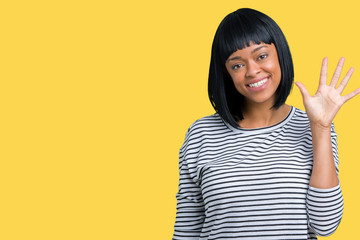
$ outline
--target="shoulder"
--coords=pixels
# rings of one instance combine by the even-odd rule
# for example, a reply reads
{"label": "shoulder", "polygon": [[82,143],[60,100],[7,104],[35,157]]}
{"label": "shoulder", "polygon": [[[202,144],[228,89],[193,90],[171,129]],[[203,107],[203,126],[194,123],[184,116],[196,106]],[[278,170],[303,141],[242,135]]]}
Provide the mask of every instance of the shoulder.
{"label": "shoulder", "polygon": [[183,148],[189,145],[199,143],[204,139],[210,136],[212,136],[225,133],[231,131],[227,126],[224,121],[217,112],[216,114],[209,115],[196,120],[191,124],[186,133],[184,143],[182,147]]}
{"label": "shoulder", "polygon": [[294,127],[297,128],[310,128],[310,123],[307,115],[306,112],[298,108],[294,107],[294,113],[289,122],[289,125]]}
{"label": "shoulder", "polygon": [[215,114],[203,117],[203,118],[198,119],[194,122],[191,125],[188,130],[188,133],[203,131],[208,131],[212,129],[222,128],[226,127],[226,126],[223,120],[218,113],[215,113]]}
{"label": "shoulder", "polygon": [[295,111],[294,112],[294,118],[296,119],[303,120],[307,120],[308,122],[308,117],[305,111],[302,110],[298,108],[294,107]]}

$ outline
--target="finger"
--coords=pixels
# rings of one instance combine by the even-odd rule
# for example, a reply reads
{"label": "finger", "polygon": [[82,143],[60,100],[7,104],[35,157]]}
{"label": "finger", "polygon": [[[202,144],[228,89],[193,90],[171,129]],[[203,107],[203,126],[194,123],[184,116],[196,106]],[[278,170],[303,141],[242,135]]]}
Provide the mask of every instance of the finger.
{"label": "finger", "polygon": [[323,58],[321,70],[320,77],[319,86],[320,88],[320,85],[326,85],[327,79],[327,70],[328,58],[326,57],[324,58]]}
{"label": "finger", "polygon": [[358,94],[360,93],[360,88],[359,88],[354,91],[348,94],[343,97],[344,101],[344,103],[346,102],[357,95]]}
{"label": "finger", "polygon": [[299,89],[302,95],[303,99],[310,97],[310,95],[308,91],[305,86],[301,83],[299,82],[295,82],[295,84]]}
{"label": "finger", "polygon": [[342,69],[344,64],[345,58],[343,57],[341,57],[339,61],[333,76],[330,84],[331,87],[336,87],[337,84],[341,74]]}
{"label": "finger", "polygon": [[337,90],[339,93],[340,94],[342,93],[348,82],[354,71],[354,69],[355,68],[351,67],[344,78],[339,85],[337,89]]}

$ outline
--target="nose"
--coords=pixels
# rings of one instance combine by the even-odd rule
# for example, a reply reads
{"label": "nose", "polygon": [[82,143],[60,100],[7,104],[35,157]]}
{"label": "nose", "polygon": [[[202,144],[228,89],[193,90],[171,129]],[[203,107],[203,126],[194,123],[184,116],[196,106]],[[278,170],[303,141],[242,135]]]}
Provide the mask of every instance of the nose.
{"label": "nose", "polygon": [[260,71],[260,66],[254,61],[249,61],[247,65],[246,73],[246,77],[256,77],[257,75]]}

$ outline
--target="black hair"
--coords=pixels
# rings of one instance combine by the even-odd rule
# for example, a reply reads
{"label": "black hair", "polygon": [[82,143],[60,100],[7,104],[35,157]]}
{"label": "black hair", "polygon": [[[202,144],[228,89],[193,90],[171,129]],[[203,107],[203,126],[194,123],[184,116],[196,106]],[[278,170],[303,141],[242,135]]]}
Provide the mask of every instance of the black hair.
{"label": "black hair", "polygon": [[231,78],[225,67],[225,63],[231,54],[248,46],[252,43],[258,44],[263,43],[269,44],[273,43],[277,51],[281,73],[281,78],[279,86],[276,92],[276,99],[273,108],[277,109],[284,104],[292,88],[294,77],[293,63],[289,47],[286,39],[280,28],[272,18],[258,11],[247,8],[242,8],[226,16],[220,24],[215,34],[212,47],[208,85],[208,93],[210,101],[215,110],[223,119],[234,127],[239,127],[237,121],[244,119],[241,108],[245,98],[237,91]]}

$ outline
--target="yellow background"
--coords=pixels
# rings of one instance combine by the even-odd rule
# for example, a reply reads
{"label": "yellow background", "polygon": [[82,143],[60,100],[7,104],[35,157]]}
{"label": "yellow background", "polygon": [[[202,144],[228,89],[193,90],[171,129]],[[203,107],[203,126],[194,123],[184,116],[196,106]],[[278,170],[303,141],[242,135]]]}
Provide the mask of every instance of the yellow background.
{"label": "yellow background", "polygon": [[[264,1],[189,1],[36,1],[1,1],[0,6],[0,173],[0,239],[47,239],[171,239],[176,211],[176,195],[178,184],[178,153],[187,129],[194,120],[214,113],[207,97],[207,79],[212,39],[219,23],[227,14],[241,7],[250,7],[265,12],[279,24],[287,37],[293,56],[295,68],[295,80],[303,82],[312,94],[316,90],[322,57],[328,56],[330,75],[341,55],[346,58],[345,68],[355,67],[355,72],[345,92],[360,86],[359,72],[359,4],[356,0],[328,1]],[[359,96],[344,106],[335,120],[339,140],[340,176],[345,202],[343,219],[336,233],[327,239],[355,239],[358,234],[358,218],[360,211],[358,202],[359,166]],[[303,109],[301,95],[295,86],[287,103]]]}

